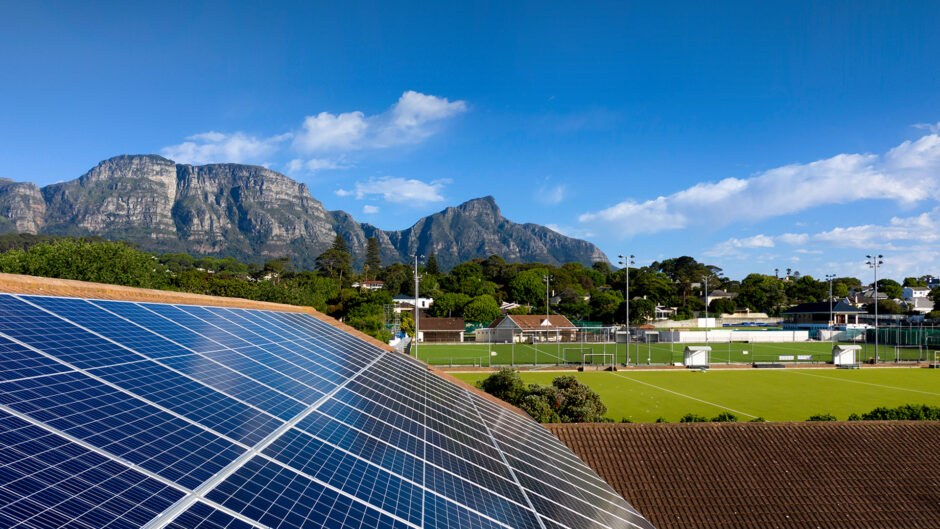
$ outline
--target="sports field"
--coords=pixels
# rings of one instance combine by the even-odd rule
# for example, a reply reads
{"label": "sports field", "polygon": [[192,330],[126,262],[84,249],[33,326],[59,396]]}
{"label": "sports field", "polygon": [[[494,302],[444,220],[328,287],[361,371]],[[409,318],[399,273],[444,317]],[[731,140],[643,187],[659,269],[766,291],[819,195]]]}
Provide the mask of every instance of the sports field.
{"label": "sports field", "polygon": [[[616,355],[616,364],[626,364],[626,344],[592,343],[490,344],[473,342],[460,344],[419,344],[418,349],[418,359],[434,365],[474,365],[483,366],[581,363],[583,354],[604,353]],[[685,345],[707,345],[712,347],[711,363],[740,363],[794,361],[824,363],[832,360],[832,344],[827,342],[765,343],[714,342],[707,344],[674,344],[668,343],[630,344],[630,364],[670,364],[682,361]],[[934,351],[922,350],[916,347],[899,348],[881,345],[878,350],[880,360],[892,362],[897,358],[904,360],[932,360]],[[874,345],[862,344],[863,348],[859,360],[863,361],[874,356]],[[593,362],[601,364],[601,357],[596,357]]]}
{"label": "sports field", "polygon": [[[908,368],[865,368],[858,370],[821,369],[715,369],[704,372],[683,370],[596,372],[577,373],[550,371],[522,372],[522,378],[528,383],[550,384],[553,378],[562,374],[573,374],[598,393],[609,410],[607,416],[616,421],[626,418],[634,422],[654,422],[660,417],[674,423],[689,411],[710,418],[722,412],[734,413],[742,422],[759,416],[769,421],[802,421],[815,414],[829,413],[844,421],[852,413],[865,413],[876,407],[909,404],[924,404],[940,406],[940,369]],[[473,383],[490,373],[452,373],[462,380]]]}

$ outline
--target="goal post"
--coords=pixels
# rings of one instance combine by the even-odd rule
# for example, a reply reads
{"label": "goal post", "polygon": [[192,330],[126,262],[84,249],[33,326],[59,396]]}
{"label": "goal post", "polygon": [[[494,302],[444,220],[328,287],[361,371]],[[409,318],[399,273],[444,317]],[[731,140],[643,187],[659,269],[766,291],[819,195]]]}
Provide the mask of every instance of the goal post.
{"label": "goal post", "polygon": [[[582,355],[582,370],[585,370],[589,366],[602,367],[600,368],[613,367],[615,364],[614,353],[588,353]],[[594,360],[596,358],[600,358],[600,362],[595,364]]]}

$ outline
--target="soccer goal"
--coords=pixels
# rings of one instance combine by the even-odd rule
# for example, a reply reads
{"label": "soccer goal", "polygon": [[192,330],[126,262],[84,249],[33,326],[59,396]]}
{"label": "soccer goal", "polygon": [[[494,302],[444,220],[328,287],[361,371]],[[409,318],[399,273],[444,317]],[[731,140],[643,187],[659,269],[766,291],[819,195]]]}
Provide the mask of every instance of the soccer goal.
{"label": "soccer goal", "polygon": [[[582,370],[587,370],[589,367],[598,370],[608,369],[613,367],[615,361],[613,353],[585,353],[582,357]],[[599,359],[599,361],[595,361],[595,359]]]}

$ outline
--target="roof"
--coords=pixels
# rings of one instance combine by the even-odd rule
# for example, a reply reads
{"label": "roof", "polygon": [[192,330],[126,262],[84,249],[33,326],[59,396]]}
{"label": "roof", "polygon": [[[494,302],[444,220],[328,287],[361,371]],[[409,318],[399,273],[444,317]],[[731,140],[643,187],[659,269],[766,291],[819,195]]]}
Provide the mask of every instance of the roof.
{"label": "roof", "polygon": [[547,425],[551,431],[660,529],[681,528],[744,528],[763,527],[855,529],[894,527],[940,527],[940,450],[923,449],[940,440],[940,422],[910,422],[855,421],[847,422],[641,424],[569,424]]}
{"label": "roof", "polygon": [[449,317],[441,317],[437,318],[420,316],[419,319],[419,331],[455,331],[464,332],[466,328],[464,318]]}
{"label": "roof", "polygon": [[508,315],[503,318],[499,318],[492,323],[490,327],[495,327],[505,319],[511,320],[523,330],[528,330],[552,328],[576,328],[564,315],[551,315],[548,317],[549,325],[542,325],[547,317],[540,315]]}
{"label": "roof", "polygon": [[[811,313],[824,313],[828,314],[830,311],[830,301],[805,303],[787,309],[783,311],[784,314]],[[864,313],[864,310],[854,307],[844,300],[840,300],[832,303],[832,313]]]}

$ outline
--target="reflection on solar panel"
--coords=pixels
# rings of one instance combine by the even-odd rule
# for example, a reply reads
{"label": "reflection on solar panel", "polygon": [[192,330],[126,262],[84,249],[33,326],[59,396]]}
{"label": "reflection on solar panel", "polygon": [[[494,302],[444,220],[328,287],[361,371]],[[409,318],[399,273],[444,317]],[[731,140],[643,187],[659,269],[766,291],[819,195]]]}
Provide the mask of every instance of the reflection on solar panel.
{"label": "reflection on solar panel", "polygon": [[0,294],[0,526],[12,528],[183,528],[218,529],[335,527],[430,528],[554,528],[653,527],[543,427],[434,375],[409,358],[383,350],[307,314],[238,309]]}

